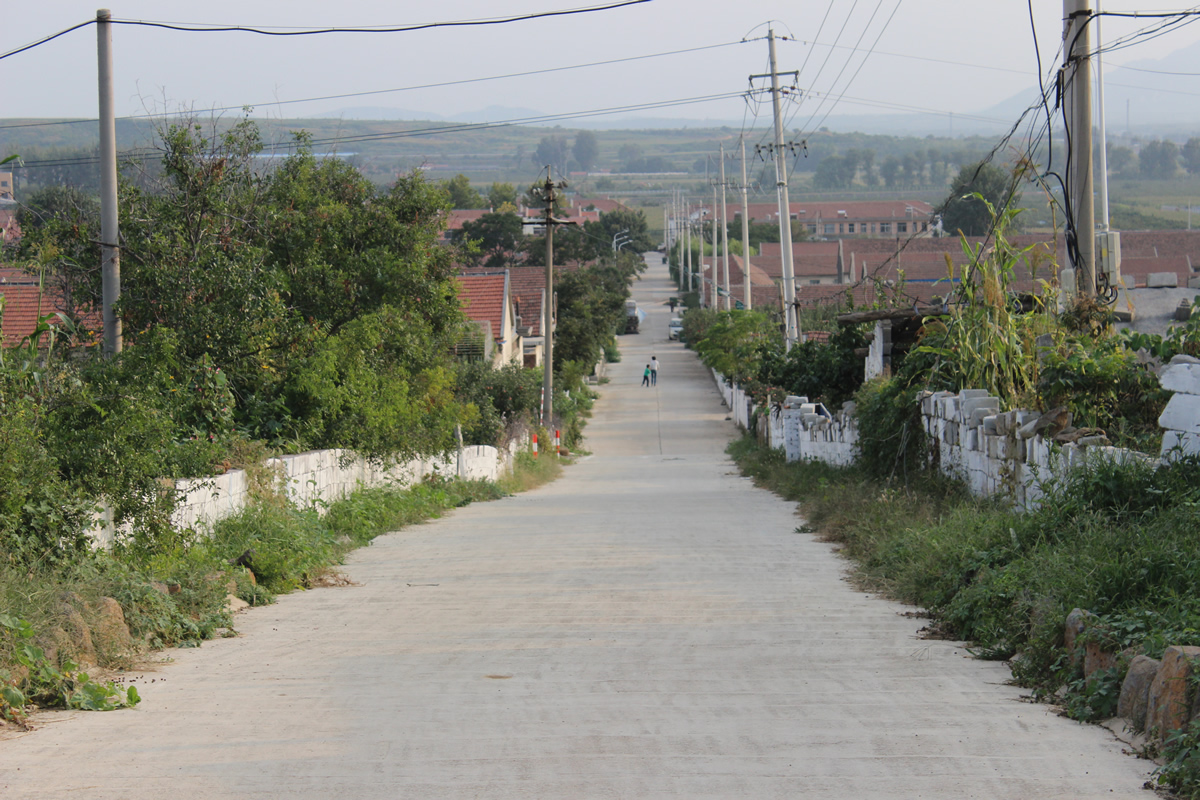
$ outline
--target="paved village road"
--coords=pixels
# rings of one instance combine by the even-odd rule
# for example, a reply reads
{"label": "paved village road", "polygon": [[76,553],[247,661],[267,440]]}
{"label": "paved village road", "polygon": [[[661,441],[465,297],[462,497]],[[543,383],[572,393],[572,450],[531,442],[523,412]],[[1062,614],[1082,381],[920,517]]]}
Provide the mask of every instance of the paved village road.
{"label": "paved village road", "polygon": [[[972,660],[954,643],[921,640],[903,607],[855,591],[841,578],[845,567],[829,546],[799,533],[793,507],[739,478],[722,450],[734,432],[709,377],[683,346],[666,340],[668,282],[657,264],[634,292],[649,314],[639,335],[622,337],[623,360],[613,368],[589,431],[591,455],[550,486],[516,497],[457,510],[445,519],[384,537],[355,555],[346,571],[358,585],[296,594],[240,617],[241,637],[173,653],[135,711],[66,715],[27,736],[0,742],[0,798],[21,798],[593,798],[1146,798],[1147,763],[1124,755],[1107,731],[1059,719],[1043,707],[1022,703],[1001,665]],[[652,353],[663,363],[657,388],[638,385]]]}

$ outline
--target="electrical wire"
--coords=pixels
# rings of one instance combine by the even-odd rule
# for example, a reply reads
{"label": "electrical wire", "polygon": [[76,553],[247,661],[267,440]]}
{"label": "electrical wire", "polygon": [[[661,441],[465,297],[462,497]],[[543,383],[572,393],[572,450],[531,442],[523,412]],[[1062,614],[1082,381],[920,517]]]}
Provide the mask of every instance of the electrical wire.
{"label": "electrical wire", "polygon": [[[864,56],[858,67],[847,82],[846,87],[852,85],[871,55],[880,40],[889,27],[904,0],[897,0],[896,6],[883,25],[875,39],[870,49]],[[884,1],[880,0],[876,8],[855,45],[857,47],[865,36]],[[816,125],[811,127],[812,131],[819,128],[830,115],[837,105],[836,101]],[[850,63],[849,57],[834,81],[835,86]],[[811,117],[801,129],[810,129]],[[820,112],[821,106],[818,106],[817,112],[812,115]]]}
{"label": "electrical wire", "polygon": [[[227,26],[216,26],[188,23],[172,23],[116,18],[108,20],[110,24],[158,28],[178,31],[211,33],[224,32],[237,32],[271,36],[301,36],[343,33],[400,33],[442,28],[497,25],[553,17],[575,15],[612,10],[647,3],[654,0],[619,0],[605,5],[574,8],[512,16],[462,20],[443,21],[400,26],[377,26],[350,28],[331,27],[315,29],[272,29],[233,25]],[[2,60],[45,44],[75,30],[95,24],[99,21],[94,18],[0,55]]]}
{"label": "electrical wire", "polygon": [[114,24],[150,27],[187,32],[236,32],[272,36],[301,36],[340,33],[391,33],[410,32],[440,28],[498,25],[524,21],[605,11],[652,2],[652,0],[621,0],[605,5],[574,8],[512,16],[436,22],[394,26],[372,26],[352,28],[333,27],[313,29],[293,29],[266,27],[251,27],[235,25],[225,26],[216,26],[188,23],[174,23],[139,20],[113,19]]}
{"label": "electrical wire", "polygon": [[[505,120],[488,123],[469,123],[366,134],[337,136],[311,139],[306,143],[310,146],[338,145],[428,136],[465,131],[477,131],[543,122],[611,115],[631,112],[708,103],[742,97],[744,93],[740,91],[638,104]],[[79,157],[66,159],[50,159],[24,162],[25,167],[79,166],[99,163],[99,157]],[[121,156],[127,160],[144,160],[161,154],[156,149],[144,149],[124,152]],[[294,142],[276,145],[268,145],[263,149],[269,153],[276,153],[295,149]]]}
{"label": "electrical wire", "polygon": [[[263,103],[244,103],[207,109],[211,112],[234,111],[249,107],[254,108],[279,106],[310,102],[354,98],[462,85],[546,74],[691,53],[739,45],[757,40],[751,39],[621,58],[489,76],[415,85],[390,89],[363,91]],[[60,125],[96,123],[96,118],[1,125],[0,130],[33,127],[45,127]],[[172,115],[165,112],[117,117],[122,120],[154,119]]]}

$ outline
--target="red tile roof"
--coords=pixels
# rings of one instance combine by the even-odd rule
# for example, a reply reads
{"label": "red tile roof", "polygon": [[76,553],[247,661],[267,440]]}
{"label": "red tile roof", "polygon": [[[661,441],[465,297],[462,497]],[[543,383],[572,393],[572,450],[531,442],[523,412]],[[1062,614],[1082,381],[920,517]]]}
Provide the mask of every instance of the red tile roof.
{"label": "red tile roof", "polygon": [[503,272],[461,275],[457,278],[461,288],[459,294],[466,316],[474,321],[490,323],[493,336],[497,339],[503,338],[505,329],[504,322],[506,276]]}
{"label": "red tile roof", "polygon": [[[39,290],[37,278],[20,269],[0,268],[0,294],[4,299],[2,322],[0,326],[0,343],[6,347],[14,346],[33,333],[37,326],[39,317],[49,316],[59,312],[65,313],[71,310],[66,308],[61,296],[53,287],[47,287],[45,291]],[[102,321],[99,313],[88,313],[80,320],[87,342],[95,338],[92,334],[102,330]]]}

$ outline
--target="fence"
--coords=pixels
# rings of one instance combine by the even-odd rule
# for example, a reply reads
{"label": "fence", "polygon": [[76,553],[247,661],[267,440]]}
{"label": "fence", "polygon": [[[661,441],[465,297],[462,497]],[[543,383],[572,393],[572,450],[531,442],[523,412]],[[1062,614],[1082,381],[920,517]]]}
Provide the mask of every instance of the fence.
{"label": "fence", "polygon": [[[371,487],[394,483],[410,485],[432,475],[494,481],[510,470],[521,444],[515,441],[504,449],[488,446],[467,446],[451,457],[409,461],[386,469],[344,450],[313,451],[268,460],[265,466],[270,473],[278,477],[289,500],[301,506],[322,505],[341,499],[360,486]],[[221,475],[173,482],[169,487],[178,493],[180,500],[172,517],[173,524],[180,529],[206,529],[223,517],[236,513],[246,504],[251,488],[250,478],[244,470],[231,470]],[[107,548],[113,544],[117,533],[111,509],[103,506],[91,533],[93,540]]]}
{"label": "fence", "polygon": [[[957,392],[927,392],[920,397],[922,426],[937,452],[940,471],[965,481],[975,495],[1009,494],[1019,506],[1031,507],[1039,501],[1045,482],[1095,458],[1108,461],[1154,460],[1150,455],[1111,446],[1103,435],[1062,434],[1070,419],[1060,410],[1044,413],[1026,410],[1001,411],[1000,400],[980,389]],[[768,445],[785,450],[787,461],[812,460],[843,466],[853,462],[859,438],[853,402],[834,414],[802,397],[788,397],[780,410],[757,409],[757,433]],[[1159,374],[1164,389],[1176,392],[1158,421],[1164,432],[1160,460],[1200,454],[1200,359],[1177,355]],[[735,421],[748,431],[756,410],[738,387],[727,385],[719,374],[714,373]]]}

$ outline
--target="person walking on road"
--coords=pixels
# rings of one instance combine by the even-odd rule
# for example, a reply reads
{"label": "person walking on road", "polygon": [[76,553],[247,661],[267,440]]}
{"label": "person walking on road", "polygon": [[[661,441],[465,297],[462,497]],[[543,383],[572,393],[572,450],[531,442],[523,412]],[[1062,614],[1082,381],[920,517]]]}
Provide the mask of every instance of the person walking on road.
{"label": "person walking on road", "polygon": [[659,363],[656,357],[652,355],[652,359],[649,366],[650,372],[650,381],[652,386],[656,386]]}
{"label": "person walking on road", "polygon": [[651,378],[651,368],[650,364],[647,364],[644,371],[642,383],[641,386],[649,386]]}

